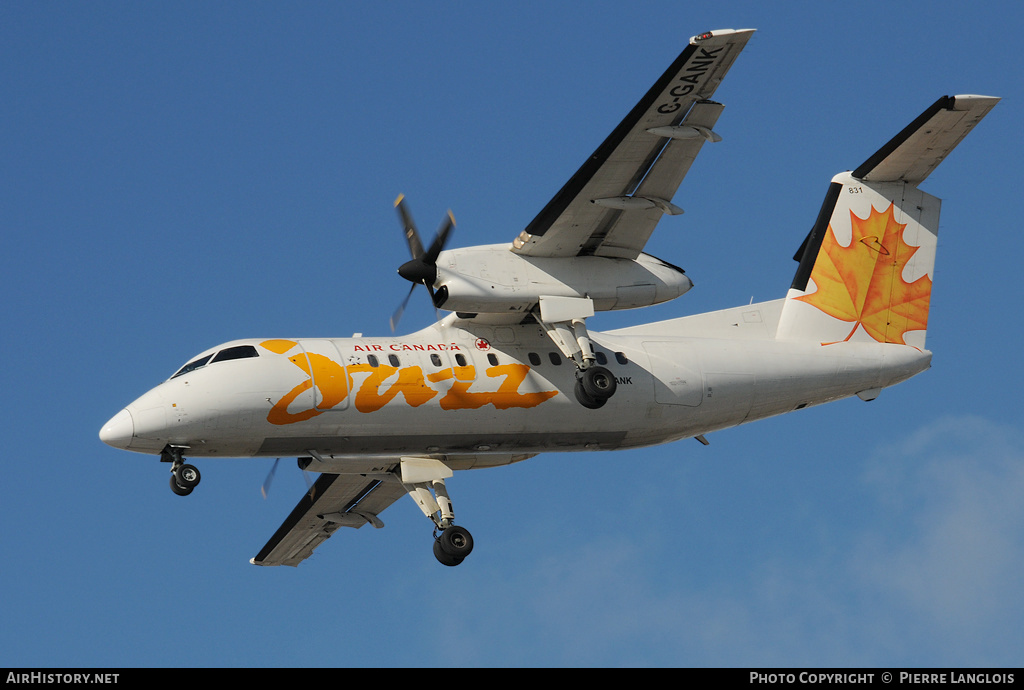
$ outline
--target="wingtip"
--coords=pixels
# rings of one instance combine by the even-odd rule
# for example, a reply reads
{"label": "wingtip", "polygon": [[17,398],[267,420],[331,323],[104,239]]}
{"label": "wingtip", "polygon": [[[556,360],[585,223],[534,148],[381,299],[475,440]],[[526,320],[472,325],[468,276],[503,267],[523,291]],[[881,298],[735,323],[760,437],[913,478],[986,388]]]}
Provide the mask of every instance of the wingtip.
{"label": "wingtip", "polygon": [[1002,99],[1000,97],[976,94],[959,94],[951,96],[953,109],[960,110],[967,110],[973,107],[983,107],[992,108]]}

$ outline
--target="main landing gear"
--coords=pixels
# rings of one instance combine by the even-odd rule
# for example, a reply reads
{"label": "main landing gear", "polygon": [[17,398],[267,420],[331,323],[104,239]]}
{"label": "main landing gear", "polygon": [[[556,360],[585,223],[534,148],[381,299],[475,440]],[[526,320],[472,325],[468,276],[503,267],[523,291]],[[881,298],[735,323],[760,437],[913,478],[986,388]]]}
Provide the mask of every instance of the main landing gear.
{"label": "main landing gear", "polygon": [[615,392],[617,385],[615,376],[605,367],[597,365],[595,356],[585,324],[585,319],[594,314],[593,303],[589,298],[541,297],[535,317],[554,344],[559,348],[563,355],[576,365],[576,382],[574,391],[577,401],[586,408],[595,409],[602,407]]}
{"label": "main landing gear", "polygon": [[445,566],[457,566],[472,552],[474,544],[472,536],[466,528],[454,524],[454,513],[452,503],[448,495],[444,480],[453,475],[453,471],[441,461],[433,458],[402,457],[399,470],[399,478],[407,492],[421,510],[435,524],[434,535],[433,552],[438,561]]}
{"label": "main landing gear", "polygon": [[161,453],[160,458],[162,462],[171,462],[170,488],[176,495],[183,496],[189,495],[199,483],[201,479],[200,471],[193,465],[184,463],[184,454],[185,447],[168,445]]}

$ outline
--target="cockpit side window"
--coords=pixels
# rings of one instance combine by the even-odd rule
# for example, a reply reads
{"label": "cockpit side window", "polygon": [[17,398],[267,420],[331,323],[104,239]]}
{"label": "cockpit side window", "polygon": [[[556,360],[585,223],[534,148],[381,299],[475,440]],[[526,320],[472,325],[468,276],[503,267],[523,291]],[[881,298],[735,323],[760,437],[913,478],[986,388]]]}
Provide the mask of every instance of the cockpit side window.
{"label": "cockpit side window", "polygon": [[171,378],[175,378],[205,366],[213,356],[211,353],[210,355],[206,355],[190,362],[177,371]]}
{"label": "cockpit side window", "polygon": [[240,345],[222,350],[214,357],[211,363],[239,359],[257,357],[259,356],[255,347],[251,345]]}

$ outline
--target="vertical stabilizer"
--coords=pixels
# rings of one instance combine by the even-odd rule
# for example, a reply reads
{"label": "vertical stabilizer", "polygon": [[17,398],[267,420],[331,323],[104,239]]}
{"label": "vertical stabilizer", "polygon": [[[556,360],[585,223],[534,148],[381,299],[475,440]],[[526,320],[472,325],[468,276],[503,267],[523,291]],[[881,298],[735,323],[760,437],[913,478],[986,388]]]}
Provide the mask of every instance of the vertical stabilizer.
{"label": "vertical stabilizer", "polygon": [[929,308],[941,201],[904,182],[867,183],[845,172],[834,177],[817,223],[802,247],[798,271],[787,296],[777,335],[781,339],[813,339],[823,343],[854,341],[908,344],[923,348]]}
{"label": "vertical stabilizer", "polygon": [[851,341],[905,344],[924,349],[930,301],[941,201],[916,187],[995,104],[999,99],[979,96],[943,97],[856,170],[834,176],[816,223],[794,258],[800,263],[783,308],[777,333],[779,339],[815,340],[824,344]]}

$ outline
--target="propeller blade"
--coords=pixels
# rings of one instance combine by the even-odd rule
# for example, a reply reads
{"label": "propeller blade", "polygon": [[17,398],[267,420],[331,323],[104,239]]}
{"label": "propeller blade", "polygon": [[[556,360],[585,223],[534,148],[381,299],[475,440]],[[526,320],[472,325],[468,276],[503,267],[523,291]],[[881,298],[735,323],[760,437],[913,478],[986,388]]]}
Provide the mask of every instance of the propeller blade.
{"label": "propeller blade", "polygon": [[436,265],[437,258],[447,243],[448,237],[455,224],[455,220],[451,211],[449,210],[446,218],[440,227],[431,246],[422,260],[431,265]]}
{"label": "propeller blade", "polygon": [[421,259],[424,254],[424,249],[420,239],[418,231],[405,203],[404,202],[404,195],[400,194],[394,203],[398,211],[400,220],[403,226],[403,230],[413,259]]}
{"label": "propeller blade", "polygon": [[435,313],[435,320],[439,322],[442,318],[438,306],[437,296],[431,284],[424,282],[423,284],[427,289],[430,296],[431,302],[434,307]]}
{"label": "propeller blade", "polygon": [[268,496],[270,487],[280,460],[280,458],[277,458],[272,466],[272,467],[261,488],[261,494],[265,500]]}
{"label": "propeller blade", "polygon": [[390,322],[391,331],[394,332],[400,319],[403,315],[410,298],[415,290],[417,284],[413,284],[410,289],[405,298],[398,308],[391,317]]}

